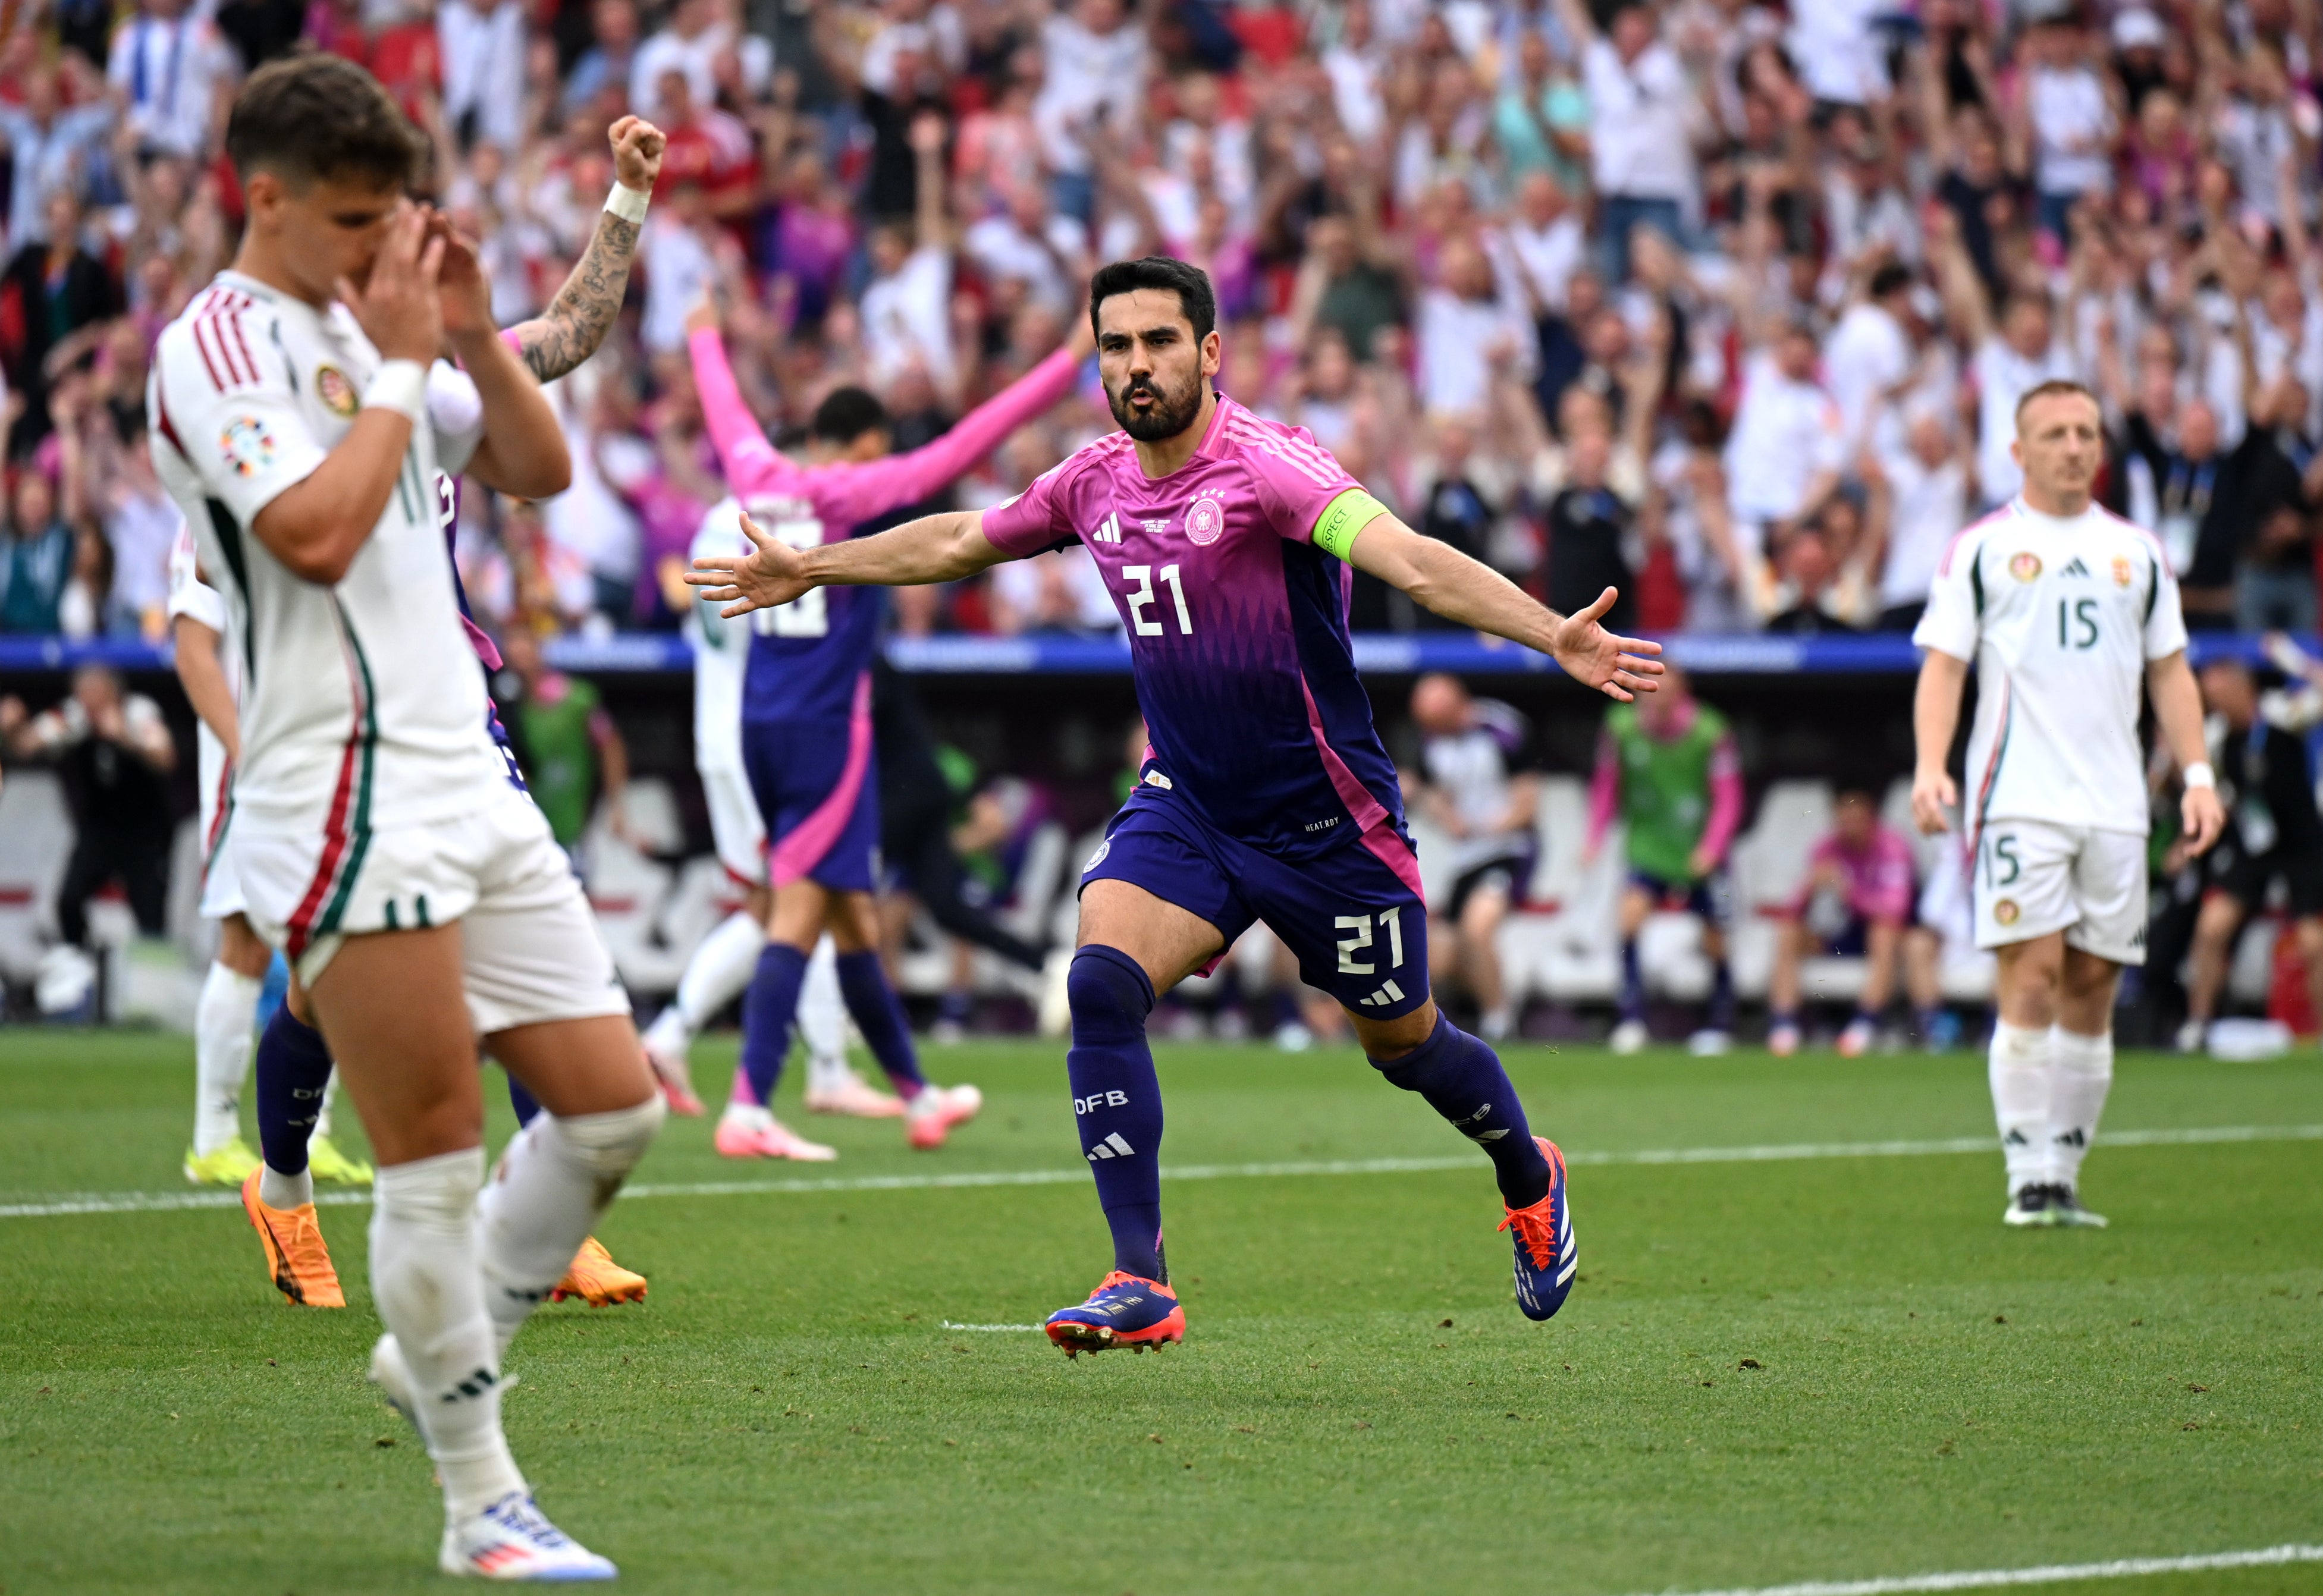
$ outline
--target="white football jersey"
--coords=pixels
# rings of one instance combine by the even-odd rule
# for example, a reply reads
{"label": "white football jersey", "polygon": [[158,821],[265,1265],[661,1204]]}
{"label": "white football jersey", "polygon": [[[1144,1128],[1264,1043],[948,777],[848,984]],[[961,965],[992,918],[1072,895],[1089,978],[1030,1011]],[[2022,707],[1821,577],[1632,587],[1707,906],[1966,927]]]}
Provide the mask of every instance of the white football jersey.
{"label": "white football jersey", "polygon": [[2076,518],[2058,518],[2033,510],[2019,498],[1958,535],[1940,564],[1914,643],[1977,664],[1979,698],[1968,748],[1963,808],[1971,833],[1995,820],[2029,820],[2144,835],[2151,824],[2138,731],[2146,666],[2187,647],[2177,582],[2153,535],[2095,505]]}
{"label": "white football jersey", "polygon": [[[697,769],[739,773],[743,770],[739,719],[750,636],[748,622],[722,619],[719,604],[697,597],[684,624],[684,633],[693,652],[695,684],[694,730]],[[689,550],[689,564],[707,556],[746,556],[755,550],[739,523],[743,506],[730,495],[708,511]]]}
{"label": "white football jersey", "polygon": [[234,271],[220,274],[159,338],[147,402],[157,470],[192,527],[201,567],[218,582],[243,663],[242,760],[233,783],[237,827],[324,832],[351,870],[373,825],[424,823],[473,811],[506,791],[506,770],[486,731],[486,681],[462,625],[438,500],[482,437],[480,409],[464,431],[431,402],[433,422],[417,427],[381,520],[338,584],[324,587],[290,573],[250,530],[264,507],[312,472],[346,434],[381,358],[343,305],[319,310]]}
{"label": "white football jersey", "polygon": [[[242,655],[230,632],[230,618],[220,592],[203,581],[189,523],[181,521],[170,557],[167,614],[173,626],[177,617],[187,616],[219,635],[218,654],[225,680],[238,707],[242,694]],[[197,718],[199,814],[204,858],[207,858],[220,836],[225,801],[232,775],[223,744],[206,722]]]}

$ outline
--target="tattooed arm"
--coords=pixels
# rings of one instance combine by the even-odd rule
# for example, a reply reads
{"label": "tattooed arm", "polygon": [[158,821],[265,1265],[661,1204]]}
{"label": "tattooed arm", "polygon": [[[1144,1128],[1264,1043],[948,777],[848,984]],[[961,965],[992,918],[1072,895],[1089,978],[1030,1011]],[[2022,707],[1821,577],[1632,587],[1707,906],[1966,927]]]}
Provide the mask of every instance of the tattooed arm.
{"label": "tattooed arm", "polygon": [[[538,380],[546,382],[566,374],[590,357],[602,342],[620,309],[642,225],[607,211],[600,212],[593,238],[546,313],[510,330],[523,360]],[[629,115],[614,124],[610,132],[620,185],[640,194],[649,193],[656,179],[666,141],[658,128]]]}

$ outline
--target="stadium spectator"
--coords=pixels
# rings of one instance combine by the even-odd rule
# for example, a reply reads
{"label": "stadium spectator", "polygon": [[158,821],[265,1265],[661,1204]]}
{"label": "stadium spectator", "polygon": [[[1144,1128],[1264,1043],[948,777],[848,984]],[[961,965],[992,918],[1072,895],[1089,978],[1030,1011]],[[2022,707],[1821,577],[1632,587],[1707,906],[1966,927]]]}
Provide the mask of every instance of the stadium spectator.
{"label": "stadium spectator", "polygon": [[163,933],[171,828],[166,779],[176,766],[176,746],[158,705],[146,695],[124,693],[118,676],[102,665],[84,665],[75,674],[69,695],[58,706],[32,716],[15,696],[0,699],[0,741],[15,758],[45,760],[60,767],[72,813],[76,841],[58,888],[54,913],[59,933],[67,945],[86,946],[88,940],[87,902],[108,884],[121,885],[142,934],[156,938]]}
{"label": "stadium spectator", "polygon": [[80,562],[77,537],[65,521],[50,513],[46,479],[30,466],[22,469],[6,522],[5,546],[0,546],[0,633],[88,635],[93,617],[85,613],[78,625],[71,625],[69,603]]}
{"label": "stadium spectator", "polygon": [[1863,979],[1852,1017],[1837,1040],[1838,1051],[1850,1059],[1868,1050],[1899,982],[1908,991],[1924,1038],[1934,1036],[1933,1015],[1940,1004],[1933,940],[1909,940],[1914,898],[1914,871],[1909,842],[1880,821],[1876,797],[1868,788],[1850,784],[1835,793],[1832,830],[1816,842],[1809,857],[1807,876],[1783,915],[1769,986],[1769,1050],[1781,1056],[1795,1052],[1801,1041],[1802,963],[1810,957],[1860,957],[1864,961]]}
{"label": "stadium spectator", "polygon": [[1508,993],[1496,944],[1498,928],[1526,892],[1536,861],[1535,823],[1539,782],[1533,771],[1532,730],[1522,715],[1507,703],[1474,698],[1456,676],[1431,673],[1414,684],[1410,712],[1423,740],[1416,795],[1418,812],[1453,840],[1450,884],[1430,924],[1431,978],[1464,990],[1479,1011],[1481,1033],[1492,1041],[1507,1037],[1514,1028],[1517,1010]]}
{"label": "stadium spectator", "polygon": [[1952,538],[1970,522],[1970,485],[1968,464],[1942,416],[1923,408],[1906,419],[1905,447],[1883,457],[1876,450],[1866,453],[1858,470],[1872,497],[1884,501],[1886,522],[1885,557],[1879,567],[1878,631],[1909,633],[1924,612],[1935,571]]}

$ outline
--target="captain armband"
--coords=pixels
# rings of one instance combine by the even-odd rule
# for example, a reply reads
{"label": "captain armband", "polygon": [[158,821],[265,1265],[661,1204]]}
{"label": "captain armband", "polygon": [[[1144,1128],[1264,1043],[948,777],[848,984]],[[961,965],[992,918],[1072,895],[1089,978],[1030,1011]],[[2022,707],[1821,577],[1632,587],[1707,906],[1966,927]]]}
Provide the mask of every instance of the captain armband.
{"label": "captain armband", "polygon": [[1311,537],[1312,546],[1345,562],[1351,562],[1351,551],[1359,533],[1374,518],[1386,513],[1386,507],[1363,488],[1355,487],[1343,491],[1326,507],[1315,524]]}

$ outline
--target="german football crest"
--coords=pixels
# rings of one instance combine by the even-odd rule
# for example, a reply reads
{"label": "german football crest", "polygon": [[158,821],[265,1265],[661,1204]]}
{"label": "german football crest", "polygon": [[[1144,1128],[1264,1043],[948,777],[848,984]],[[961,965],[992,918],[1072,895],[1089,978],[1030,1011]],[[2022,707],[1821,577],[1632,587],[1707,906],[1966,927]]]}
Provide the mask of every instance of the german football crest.
{"label": "german football crest", "polygon": [[2042,574],[2043,565],[2039,556],[2031,551],[2021,551],[2011,557],[2008,564],[2009,573],[2021,582],[2031,582]]}
{"label": "german football crest", "polygon": [[1223,509],[1215,499],[1205,497],[1197,500],[1185,516],[1185,529],[1188,539],[1197,546],[1206,546],[1216,542],[1224,531]]}

